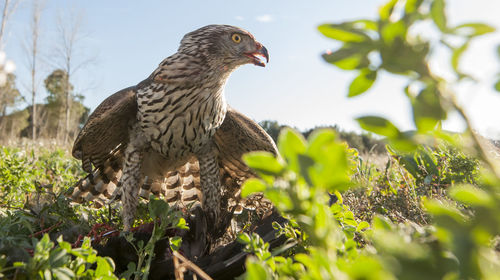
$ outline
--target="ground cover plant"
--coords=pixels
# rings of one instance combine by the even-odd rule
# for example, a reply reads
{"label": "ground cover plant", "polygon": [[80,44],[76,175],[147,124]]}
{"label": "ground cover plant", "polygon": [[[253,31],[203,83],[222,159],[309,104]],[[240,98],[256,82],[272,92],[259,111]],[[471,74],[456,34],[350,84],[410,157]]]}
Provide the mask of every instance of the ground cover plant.
{"label": "ground cover plant", "polygon": [[[500,167],[473,129],[467,116],[456,99],[453,88],[473,75],[460,68],[460,58],[475,38],[494,31],[490,26],[480,23],[466,23],[456,26],[448,25],[444,0],[391,0],[381,7],[375,20],[362,20],[320,25],[318,29],[324,35],[340,42],[342,47],[323,55],[325,61],[347,71],[356,71],[357,76],[348,87],[348,96],[361,95],[372,86],[381,71],[402,77],[409,85],[401,91],[411,102],[416,130],[409,133],[401,131],[389,120],[376,116],[365,116],[357,119],[362,128],[384,139],[383,159],[376,162],[368,156],[374,151],[364,143],[362,152],[342,140],[372,142],[330,129],[320,129],[302,134],[289,128],[281,129],[277,139],[280,158],[264,152],[251,153],[244,157],[247,164],[259,174],[259,178],[248,180],[243,186],[242,197],[260,191],[288,221],[283,224],[274,223],[276,234],[286,237],[284,243],[275,248],[244,226],[237,233],[237,239],[248,254],[244,279],[497,279],[500,272]],[[141,207],[138,223],[152,222],[153,232],[149,240],[136,240],[130,235],[125,236],[138,254],[138,261],[129,263],[125,272],[117,274],[115,262],[107,257],[98,256],[95,248],[107,240],[102,233],[121,228],[118,206],[95,208],[91,204],[71,204],[65,194],[83,173],[78,162],[62,149],[1,147],[0,152],[0,277],[15,279],[145,279],[149,277],[156,242],[168,239],[168,251],[178,255],[182,240],[177,237],[164,237],[165,230],[187,229],[186,221],[161,200],[153,198]],[[436,75],[429,66],[433,48],[449,48],[450,61],[455,77],[447,79]],[[468,128],[463,134],[452,134],[440,129],[440,124],[452,112],[458,112]],[[434,40],[417,33],[414,27],[423,23],[432,23],[440,39]],[[178,272],[175,277],[180,280],[184,272]]]}

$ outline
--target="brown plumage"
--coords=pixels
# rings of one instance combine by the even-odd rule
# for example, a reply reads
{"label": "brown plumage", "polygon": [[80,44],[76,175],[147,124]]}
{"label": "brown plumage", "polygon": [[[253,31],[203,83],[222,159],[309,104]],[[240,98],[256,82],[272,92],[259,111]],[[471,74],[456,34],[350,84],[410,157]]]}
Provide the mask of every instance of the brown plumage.
{"label": "brown plumage", "polygon": [[[76,139],[73,149],[73,156],[82,160],[82,164],[93,163],[96,168],[86,177],[82,179],[75,185],[70,197],[76,202],[93,201],[102,204],[115,197],[120,192],[115,192],[122,174],[122,168],[124,161],[124,151],[128,137],[126,135],[118,136],[120,131],[112,135],[115,138],[95,137],[96,133],[105,128],[108,123],[114,123],[113,131],[120,129],[120,125],[133,115],[128,110],[134,105],[134,100],[130,98],[130,90],[123,90],[105,100],[102,105],[113,99],[118,107],[113,107],[115,113],[109,114],[109,108],[100,106],[94,111],[89,120]],[[220,168],[221,185],[230,202],[228,206],[234,206],[239,198],[239,188],[246,179],[256,176],[241,159],[243,154],[253,151],[267,151],[277,155],[277,149],[271,137],[257,124],[252,120],[233,109],[229,108],[223,123],[214,135],[218,151],[218,161]],[[148,198],[150,193],[164,196],[167,202],[180,207],[201,202],[201,190],[199,168],[197,159],[193,156],[182,165],[176,168],[162,163],[166,160],[160,154],[150,151],[143,161],[142,178],[140,195],[144,198]],[[106,149],[113,145],[114,149]],[[245,205],[243,200],[240,205]]]}
{"label": "brown plumage", "polygon": [[225,101],[224,88],[230,73],[243,64],[251,63],[260,66],[266,66],[257,56],[268,58],[267,50],[246,30],[227,25],[208,25],[185,35],[177,52],[164,60],[148,78],[137,85],[118,92],[106,99],[90,117],[74,144],[73,155],[82,161],[83,169],[92,174],[77,184],[72,196],[75,200],[100,198],[105,200],[120,192],[123,205],[124,229],[129,230],[133,221],[138,195],[147,196],[149,192],[164,194],[169,202],[185,205],[200,200],[210,224],[218,221],[222,203],[221,196],[235,197],[242,182],[253,174],[241,160],[241,154],[255,150],[264,150],[276,153],[276,148],[270,137],[254,122],[230,108]]}

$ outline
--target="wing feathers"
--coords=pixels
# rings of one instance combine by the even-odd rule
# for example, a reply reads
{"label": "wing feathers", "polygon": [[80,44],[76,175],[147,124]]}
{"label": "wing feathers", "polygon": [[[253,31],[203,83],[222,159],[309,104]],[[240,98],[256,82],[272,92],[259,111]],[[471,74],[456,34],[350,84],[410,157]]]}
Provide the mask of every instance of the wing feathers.
{"label": "wing feathers", "polygon": [[[220,129],[216,132],[215,139],[219,152],[218,158],[224,195],[230,198],[228,206],[235,205],[239,200],[239,190],[242,183],[247,179],[256,176],[242,160],[242,155],[248,152],[260,150],[268,151],[274,154],[278,153],[275,144],[269,135],[256,123],[230,107]],[[186,206],[194,203],[200,203],[201,199],[200,174],[198,162],[194,155],[181,162],[172,162],[153,151],[149,151],[144,158],[142,171],[144,179],[141,184],[140,195],[147,199],[150,194],[163,195],[168,203]],[[98,168],[84,179],[77,183],[71,197],[76,201],[90,200],[97,199],[102,200],[111,198],[118,193],[118,183],[121,175],[124,158],[123,153],[126,143],[122,138],[116,137],[112,140],[121,139],[117,148],[103,156],[102,149],[98,152],[87,152],[85,143],[91,143],[84,137],[78,136],[74,151],[80,152],[84,155],[92,155],[93,164]],[[102,159],[101,165],[97,159]],[[84,135],[92,135],[88,133]]]}

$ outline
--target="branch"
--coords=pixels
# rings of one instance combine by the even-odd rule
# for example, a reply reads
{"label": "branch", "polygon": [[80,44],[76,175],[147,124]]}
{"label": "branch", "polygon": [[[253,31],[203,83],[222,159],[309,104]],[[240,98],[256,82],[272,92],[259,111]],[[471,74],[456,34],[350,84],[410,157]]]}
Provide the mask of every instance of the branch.
{"label": "branch", "polygon": [[[211,277],[200,268],[192,262],[186,258],[176,251],[173,251],[174,260],[175,274],[176,280],[182,280],[183,278],[183,274],[186,267],[201,277],[202,279],[207,280],[213,280]],[[179,260],[183,262],[179,264]]]}

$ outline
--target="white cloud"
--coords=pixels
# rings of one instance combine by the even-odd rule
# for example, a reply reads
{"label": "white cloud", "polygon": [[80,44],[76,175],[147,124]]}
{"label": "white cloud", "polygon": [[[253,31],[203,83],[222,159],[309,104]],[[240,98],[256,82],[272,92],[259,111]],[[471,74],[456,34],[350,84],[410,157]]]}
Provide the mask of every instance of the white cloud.
{"label": "white cloud", "polygon": [[263,14],[265,15],[260,15],[255,18],[258,22],[262,22],[264,23],[274,21],[274,17],[273,16],[268,14]]}
{"label": "white cloud", "polygon": [[236,16],[233,18],[239,21],[243,21],[244,19],[244,17],[242,16]]}

